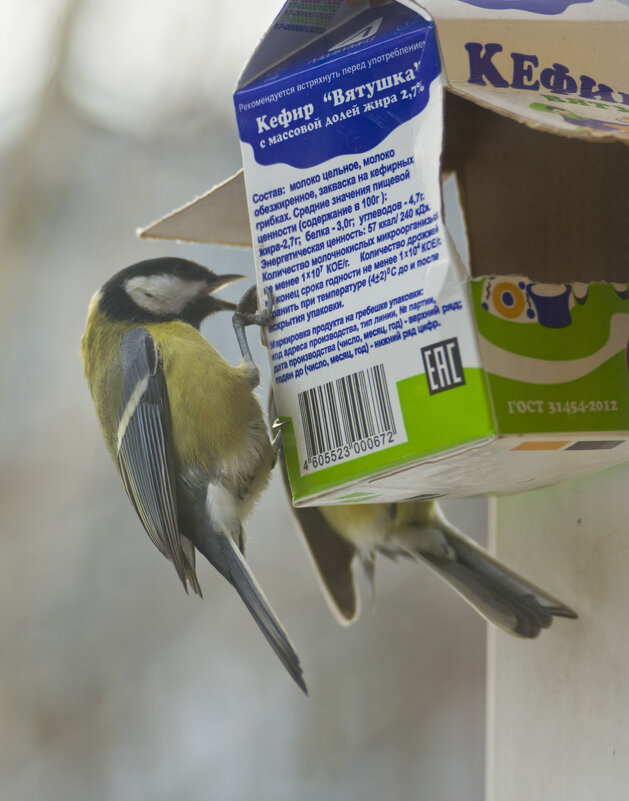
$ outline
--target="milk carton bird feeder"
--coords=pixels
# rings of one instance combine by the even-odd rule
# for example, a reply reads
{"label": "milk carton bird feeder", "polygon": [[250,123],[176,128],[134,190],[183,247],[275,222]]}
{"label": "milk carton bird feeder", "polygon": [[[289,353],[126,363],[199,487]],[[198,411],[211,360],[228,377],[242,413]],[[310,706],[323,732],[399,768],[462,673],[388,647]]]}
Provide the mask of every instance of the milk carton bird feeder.
{"label": "milk carton bird feeder", "polygon": [[629,460],[629,261],[629,5],[619,2],[552,0],[449,0],[305,3],[292,0],[283,7],[244,69],[234,96],[244,170],[142,231],[140,236],[253,247],[260,299],[265,286],[274,292],[273,322],[268,331],[269,356],[278,413],[284,418],[283,443],[296,505],[404,500],[409,498],[513,492],[551,484]]}

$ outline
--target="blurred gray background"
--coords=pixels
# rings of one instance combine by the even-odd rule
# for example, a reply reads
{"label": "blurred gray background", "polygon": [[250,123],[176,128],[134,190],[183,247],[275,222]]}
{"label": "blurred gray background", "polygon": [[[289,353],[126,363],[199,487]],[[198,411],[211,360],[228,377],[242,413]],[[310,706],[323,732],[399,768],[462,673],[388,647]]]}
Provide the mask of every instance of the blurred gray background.
{"label": "blurred gray background", "polygon": [[[339,629],[323,602],[276,477],[250,521],[248,559],[300,652],[310,690],[308,700],[295,688],[230,587],[205,563],[198,567],[205,598],[186,597],[172,567],[159,555],[138,523],[102,443],[77,353],[87,305],[94,290],[112,273],[136,260],[166,253],[193,258],[220,272],[254,273],[249,250],[140,242],[133,232],[238,170],[241,160],[230,98],[239,70],[280,4],[279,0],[0,0],[0,191],[2,196],[0,290],[0,789],[1,801],[160,801],[172,798],[275,801],[328,799],[479,801],[483,793],[485,625],[452,591],[419,566],[380,562],[377,571],[377,604],[350,630]],[[446,512],[472,536],[485,539],[486,502],[475,500],[446,503]],[[203,331],[230,361],[240,361],[228,318],[215,318]],[[268,365],[259,344],[254,354],[264,370],[261,398],[266,396]],[[223,292],[235,300],[244,284]]]}

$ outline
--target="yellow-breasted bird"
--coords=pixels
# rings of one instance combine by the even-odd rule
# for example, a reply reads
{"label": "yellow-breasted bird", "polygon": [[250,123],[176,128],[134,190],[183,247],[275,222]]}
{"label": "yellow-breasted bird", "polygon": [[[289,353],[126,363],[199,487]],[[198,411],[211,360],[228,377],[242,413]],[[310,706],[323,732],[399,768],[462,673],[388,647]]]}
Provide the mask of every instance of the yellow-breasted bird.
{"label": "yellow-breasted bird", "polygon": [[[254,293],[250,290],[238,306],[214,297],[212,293],[243,276],[217,275],[198,264],[179,258],[159,258],[136,263],[113,276],[93,296],[81,345],[82,360],[105,442],[131,501],[147,533],[160,552],[172,562],[186,591],[188,583],[197,594],[201,593],[195,569],[195,548],[202,553],[236,590],[283,664],[301,689],[307,692],[296,651],[244,559],[245,539],[243,522],[267,483],[276,458],[254,390],[260,378],[247,346],[244,325],[268,323],[270,310],[257,313],[250,308]],[[234,310],[234,323],[244,360],[238,368],[227,363],[198,330],[203,319],[219,310]]]}
{"label": "yellow-breasted bird", "polygon": [[[362,565],[372,597],[376,553],[393,558],[406,557],[424,563],[448,583],[485,619],[511,634],[532,639],[551,624],[554,616],[576,618],[575,612],[504,565],[448,522],[435,500],[419,500],[405,502],[370,504],[351,504],[292,508],[298,525],[314,562],[323,594],[335,618],[344,626],[357,621],[361,608],[355,573],[355,563]],[[283,455],[280,459],[285,486],[290,501],[290,492]],[[275,420],[275,410],[271,401],[270,419]]]}

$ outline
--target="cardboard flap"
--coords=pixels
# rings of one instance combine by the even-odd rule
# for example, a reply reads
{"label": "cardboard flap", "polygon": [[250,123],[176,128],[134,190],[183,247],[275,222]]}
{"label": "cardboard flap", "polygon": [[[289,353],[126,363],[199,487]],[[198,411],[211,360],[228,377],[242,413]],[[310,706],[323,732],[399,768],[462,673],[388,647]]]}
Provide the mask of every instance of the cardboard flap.
{"label": "cardboard flap", "polygon": [[152,239],[164,239],[251,247],[252,242],[244,180],[243,169],[211,189],[206,193],[137,232],[141,238]]}
{"label": "cardboard flap", "polygon": [[[629,8],[610,3],[603,6],[606,17],[602,18],[599,4],[574,6],[558,17],[548,17],[541,13],[510,12],[516,15],[507,19],[506,12],[494,12],[494,18],[460,18],[436,14],[431,1],[425,0],[428,9],[434,13],[440,50],[450,89],[472,101],[531,126],[565,136],[595,140],[629,140],[629,99],[627,81],[629,74]],[[518,6],[535,5],[534,0],[520,0]],[[588,18],[574,18],[577,8]],[[568,4],[548,0],[547,6]]]}
{"label": "cardboard flap", "polygon": [[457,173],[469,236],[473,275],[519,273],[541,282],[585,281],[600,280],[626,282],[629,275],[626,255],[629,248],[629,149],[621,143],[592,143],[574,138],[568,139],[530,128],[447,92],[443,168]]}

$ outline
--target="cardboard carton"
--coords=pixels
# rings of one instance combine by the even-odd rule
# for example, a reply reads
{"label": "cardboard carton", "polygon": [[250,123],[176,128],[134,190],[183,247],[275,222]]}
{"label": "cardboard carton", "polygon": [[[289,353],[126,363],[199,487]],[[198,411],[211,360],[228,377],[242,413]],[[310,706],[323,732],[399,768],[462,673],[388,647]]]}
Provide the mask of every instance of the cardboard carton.
{"label": "cardboard carton", "polygon": [[[421,7],[413,2],[293,2],[286,4],[247,65],[234,95],[246,184],[241,173],[143,231],[141,235],[253,246],[258,284],[274,290],[274,318],[267,337],[278,412],[286,420],[283,441],[295,504],[364,502],[519,491],[591,472],[629,459],[629,264],[628,199],[629,83],[629,7],[621,3],[524,0],[425,0]],[[469,238],[469,273],[464,266],[468,244],[456,229],[459,197]],[[443,179],[456,175],[456,190],[444,194]]]}

